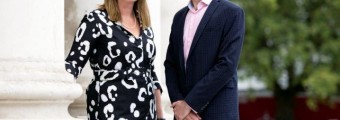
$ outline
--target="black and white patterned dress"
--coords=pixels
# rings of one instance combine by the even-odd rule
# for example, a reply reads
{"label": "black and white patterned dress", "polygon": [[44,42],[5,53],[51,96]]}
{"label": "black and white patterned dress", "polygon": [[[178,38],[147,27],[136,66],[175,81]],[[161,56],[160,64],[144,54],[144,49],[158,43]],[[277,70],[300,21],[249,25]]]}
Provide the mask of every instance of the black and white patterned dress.
{"label": "black and white patterned dress", "polygon": [[88,120],[152,120],[156,119],[156,110],[154,94],[154,89],[161,89],[154,71],[154,67],[153,62],[156,54],[155,45],[153,41],[154,35],[151,28],[141,29],[140,37],[137,38],[123,28],[119,22],[114,22],[108,19],[107,11],[103,10],[94,10],[84,16],[78,29],[72,47],[68,56],[66,59],[66,70],[77,78],[87,61],[89,59],[94,76],[86,91],[87,97],[87,102]]}

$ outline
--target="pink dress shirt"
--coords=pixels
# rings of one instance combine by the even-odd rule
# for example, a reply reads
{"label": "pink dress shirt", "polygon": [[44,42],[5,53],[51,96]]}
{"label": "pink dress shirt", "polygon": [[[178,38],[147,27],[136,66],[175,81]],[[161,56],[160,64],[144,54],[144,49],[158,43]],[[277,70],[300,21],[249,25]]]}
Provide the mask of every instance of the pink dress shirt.
{"label": "pink dress shirt", "polygon": [[191,1],[188,6],[189,10],[186,17],[185,22],[184,28],[183,43],[184,57],[185,63],[186,63],[192,42],[194,38],[196,31],[200,22],[203,17],[203,16],[212,0],[202,0],[198,3],[197,8],[197,10],[196,11]]}

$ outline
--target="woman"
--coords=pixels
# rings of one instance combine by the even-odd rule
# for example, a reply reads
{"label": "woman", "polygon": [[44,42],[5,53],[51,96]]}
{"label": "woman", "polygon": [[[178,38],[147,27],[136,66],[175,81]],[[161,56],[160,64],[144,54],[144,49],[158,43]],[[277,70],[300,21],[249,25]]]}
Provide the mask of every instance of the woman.
{"label": "woman", "polygon": [[137,120],[141,119],[154,120],[163,118],[162,111],[160,102],[161,88],[154,71],[155,45],[153,41],[154,34],[150,26],[150,20],[146,0],[105,0],[104,4],[100,6],[98,10],[95,10],[85,15],[78,29],[71,50],[66,60],[66,70],[77,78],[88,59],[89,59],[94,76],[86,91],[87,97],[87,111],[89,120]]}

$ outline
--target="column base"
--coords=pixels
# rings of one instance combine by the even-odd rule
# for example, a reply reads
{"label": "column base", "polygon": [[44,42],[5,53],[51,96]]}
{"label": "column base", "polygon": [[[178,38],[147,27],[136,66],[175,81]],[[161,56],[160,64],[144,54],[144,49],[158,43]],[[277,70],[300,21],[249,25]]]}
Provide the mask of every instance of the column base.
{"label": "column base", "polygon": [[51,62],[27,61],[23,61],[19,62],[14,60],[0,60],[0,77],[0,119],[33,119],[56,120],[62,120],[77,119],[72,117],[71,117],[68,111],[68,106],[77,98],[82,94],[82,89],[80,85],[75,82],[72,77],[63,69],[64,65],[63,63]]}
{"label": "column base", "polygon": [[86,118],[87,116],[87,109],[86,96],[85,91],[87,88],[91,80],[92,76],[88,76],[86,75],[91,75],[92,70],[88,66],[84,68],[83,71],[82,75],[77,79],[77,83],[82,86],[83,91],[84,90],[81,96],[76,99],[69,107],[69,111],[71,115],[72,116],[78,118]]}

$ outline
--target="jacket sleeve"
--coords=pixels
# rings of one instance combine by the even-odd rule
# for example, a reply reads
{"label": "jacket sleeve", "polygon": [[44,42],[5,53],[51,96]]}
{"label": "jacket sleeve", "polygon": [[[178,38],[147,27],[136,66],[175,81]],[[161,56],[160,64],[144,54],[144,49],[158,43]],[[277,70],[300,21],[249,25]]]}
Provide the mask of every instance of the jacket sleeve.
{"label": "jacket sleeve", "polygon": [[69,53],[66,59],[65,60],[65,67],[66,71],[73,75],[75,79],[76,79],[81,72],[84,66],[88,60],[91,53],[94,52],[93,50],[96,38],[98,38],[100,34],[100,32],[97,26],[96,25],[96,16],[95,18],[96,13],[92,12],[90,12],[84,16],[76,32],[76,33],[73,44],[72,45]]}
{"label": "jacket sleeve", "polygon": [[[183,100],[184,98],[182,94],[179,89],[178,78],[178,73],[180,70],[180,68],[178,68],[178,61],[176,61],[176,57],[177,57],[174,51],[176,48],[176,46],[174,46],[173,39],[172,34],[173,36],[173,31],[172,29],[170,35],[169,43],[166,55],[166,59],[164,63],[165,69],[166,83],[168,90],[169,95],[171,103],[172,103],[179,100]],[[171,28],[173,29],[173,27]],[[175,17],[176,19],[176,16]]]}
{"label": "jacket sleeve", "polygon": [[[234,11],[229,13],[230,18],[232,19],[231,23],[229,22],[225,22],[224,29],[223,37],[221,40],[220,46],[217,58],[218,60],[214,67],[210,69],[208,73],[196,84],[186,97],[185,100],[190,107],[199,113],[203,110],[221,89],[229,82],[233,79],[233,75],[236,74],[240,54],[243,42],[245,30],[244,19],[244,11],[240,8]],[[230,13],[235,13],[233,14],[230,15]]]}

